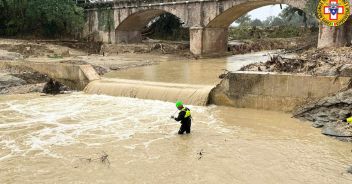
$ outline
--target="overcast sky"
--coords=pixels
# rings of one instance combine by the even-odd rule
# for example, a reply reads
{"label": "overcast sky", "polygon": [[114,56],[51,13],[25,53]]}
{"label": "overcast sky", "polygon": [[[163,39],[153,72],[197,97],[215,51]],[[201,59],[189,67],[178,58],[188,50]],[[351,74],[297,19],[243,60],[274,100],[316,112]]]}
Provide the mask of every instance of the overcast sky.
{"label": "overcast sky", "polygon": [[[254,10],[248,13],[250,14],[252,19],[256,19],[256,18],[261,20],[265,20],[267,17],[272,16],[277,16],[282,10],[280,9],[280,5],[268,5],[270,6],[265,6]],[[287,5],[282,5],[283,8],[287,7],[285,6]]]}
{"label": "overcast sky", "polygon": [[[265,6],[251,11],[250,13],[249,11],[249,16],[250,14],[252,19],[256,19],[265,20],[267,17],[272,16],[277,16],[282,10],[280,9],[280,5],[268,5],[270,6]],[[288,5],[282,5],[283,9],[284,8]],[[234,22],[232,25],[236,25]]]}

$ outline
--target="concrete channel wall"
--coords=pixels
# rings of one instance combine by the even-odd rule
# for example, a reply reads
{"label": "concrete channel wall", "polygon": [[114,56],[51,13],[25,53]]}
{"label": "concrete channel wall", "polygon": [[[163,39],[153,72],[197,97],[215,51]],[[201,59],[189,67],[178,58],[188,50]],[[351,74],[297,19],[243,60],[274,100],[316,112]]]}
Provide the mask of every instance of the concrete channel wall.
{"label": "concrete channel wall", "polygon": [[35,71],[40,73],[45,74],[54,79],[64,84],[72,89],[77,90],[83,90],[87,84],[91,81],[100,79],[99,76],[91,65],[84,65],[66,64],[54,62],[51,63],[47,62],[37,62],[15,61],[11,61],[9,62],[0,62],[0,69],[3,69],[17,71]]}
{"label": "concrete channel wall", "polygon": [[338,77],[340,78],[325,76],[320,76],[298,75],[269,73],[253,72],[236,72],[234,73],[229,73],[225,79],[215,88],[212,91],[210,95],[210,102],[217,105],[224,105],[242,108],[251,108],[269,110],[283,111],[288,112],[294,110],[294,108],[304,103],[324,97],[339,91],[347,87],[351,78],[345,77]]}

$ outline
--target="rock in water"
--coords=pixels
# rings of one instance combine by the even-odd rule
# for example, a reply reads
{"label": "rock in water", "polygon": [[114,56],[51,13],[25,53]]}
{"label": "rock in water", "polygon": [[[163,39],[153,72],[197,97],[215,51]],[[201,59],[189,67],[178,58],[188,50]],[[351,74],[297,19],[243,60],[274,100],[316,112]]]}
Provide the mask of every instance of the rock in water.
{"label": "rock in water", "polygon": [[347,170],[348,173],[352,174],[352,166],[350,166]]}
{"label": "rock in water", "polygon": [[55,95],[61,93],[63,91],[67,91],[68,89],[68,88],[59,82],[52,79],[50,79],[49,82],[46,83],[43,89],[43,93]]}

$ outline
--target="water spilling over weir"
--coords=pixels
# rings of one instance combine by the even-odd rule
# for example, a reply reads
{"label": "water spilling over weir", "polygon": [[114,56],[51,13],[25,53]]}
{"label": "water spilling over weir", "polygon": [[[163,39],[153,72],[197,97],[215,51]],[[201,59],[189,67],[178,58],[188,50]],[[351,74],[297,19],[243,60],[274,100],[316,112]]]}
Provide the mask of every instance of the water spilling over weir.
{"label": "water spilling over weir", "polygon": [[[203,106],[208,104],[210,91],[220,82],[219,75],[227,71],[234,71],[238,70],[243,66],[250,63],[265,61],[268,57],[268,53],[277,52],[275,51],[267,51],[248,54],[232,56],[227,58],[192,60],[186,60],[183,58],[164,58],[147,55],[142,55],[134,56],[138,60],[155,60],[160,62],[159,64],[118,71],[113,71],[105,74],[103,79],[91,82],[87,86],[84,91],[89,94],[102,94],[114,96],[118,96],[145,99],[158,100],[170,102],[174,102],[181,99],[186,104]],[[126,60],[130,59],[129,56],[120,59]]]}
{"label": "water spilling over weir", "polygon": [[213,86],[199,85],[181,84],[177,84],[157,82],[151,82],[131,80],[119,79],[106,79],[94,81],[88,84],[84,91],[89,94],[101,94],[113,96],[118,96],[145,99],[158,100],[170,102],[174,102],[178,100],[182,100],[186,104],[203,106],[208,104],[208,100],[209,94]]}

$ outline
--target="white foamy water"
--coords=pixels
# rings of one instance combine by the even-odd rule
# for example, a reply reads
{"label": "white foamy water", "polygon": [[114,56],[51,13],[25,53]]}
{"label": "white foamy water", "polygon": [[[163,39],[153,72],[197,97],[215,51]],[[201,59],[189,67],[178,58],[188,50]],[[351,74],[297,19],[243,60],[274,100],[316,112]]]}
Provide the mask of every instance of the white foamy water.
{"label": "white foamy water", "polygon": [[[63,146],[73,144],[79,144],[94,145],[105,144],[102,140],[107,139],[114,141],[118,141],[128,139],[137,134],[160,134],[160,139],[175,136],[179,124],[169,118],[175,110],[174,104],[158,101],[134,99],[121,97],[114,97],[102,95],[88,95],[81,93],[76,93],[71,95],[51,97],[53,96],[47,96],[22,100],[12,100],[0,102],[2,118],[0,120],[0,147],[10,152],[9,154],[1,155],[0,160],[8,158],[10,155],[14,156],[19,155],[23,156],[32,151],[41,154],[47,154],[53,156],[60,156],[50,151],[50,146]],[[194,113],[205,113],[208,111],[206,107],[189,106]],[[212,116],[198,123],[203,123],[210,124],[216,122]]]}
{"label": "white foamy water", "polygon": [[[292,184],[310,183],[317,184],[349,184],[352,180],[352,176],[345,171],[352,162],[351,151],[352,147],[350,143],[344,143],[322,135],[308,124],[291,118],[289,114],[274,112],[211,106],[187,106],[191,109],[193,118],[191,135],[176,135],[180,124],[169,118],[176,110],[174,103],[99,95],[90,95],[82,93],[75,93],[70,95],[48,96],[30,95],[0,96],[0,183],[95,183],[204,183],[228,183],[251,184],[255,183]],[[101,154],[106,152],[110,164],[101,161]]]}

